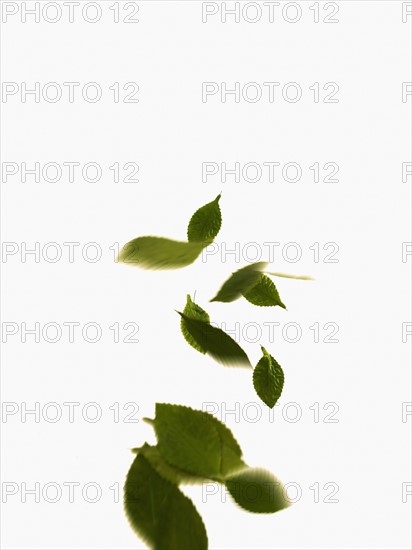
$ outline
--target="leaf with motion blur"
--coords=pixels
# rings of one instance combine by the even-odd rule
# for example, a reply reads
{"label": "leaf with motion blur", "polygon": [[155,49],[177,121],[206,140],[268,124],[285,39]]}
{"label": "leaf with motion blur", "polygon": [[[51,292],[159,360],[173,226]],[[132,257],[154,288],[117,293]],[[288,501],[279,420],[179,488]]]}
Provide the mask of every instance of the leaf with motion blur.
{"label": "leaf with motion blur", "polygon": [[187,331],[200,348],[205,351],[218,362],[226,366],[251,366],[248,357],[242,348],[226,333],[220,329],[204,321],[193,319],[183,313],[178,312],[185,322],[185,327]]}
{"label": "leaf with motion blur", "polygon": [[243,293],[243,296],[251,303],[258,306],[279,306],[286,309],[286,307],[281,300],[276,287],[269,277],[261,273],[256,283],[256,284]]}
{"label": "leaf with motion blur", "polygon": [[[191,295],[187,295],[187,302],[183,312],[186,316],[192,319],[196,319],[208,323],[210,322],[210,318],[207,312],[194,302],[193,302],[190,296]],[[181,321],[181,330],[184,337],[189,344],[198,351],[205,354],[207,350],[202,347],[191,335],[186,326],[186,322],[182,316]]]}
{"label": "leaf with motion blur", "polygon": [[246,266],[233,273],[229,279],[224,283],[215,297],[210,300],[211,302],[215,301],[222,302],[230,302],[234,301],[256,284],[258,280],[262,270],[266,267],[267,263],[265,262],[257,262],[257,263]]}
{"label": "leaf with motion blur", "polygon": [[306,275],[301,276],[288,274],[277,272],[267,272],[267,274],[282,278],[287,278],[299,280],[314,280],[314,278],[310,276],[304,276]]}
{"label": "leaf with motion blur", "polygon": [[184,495],[176,485],[161,477],[151,466],[144,456],[139,454],[135,459],[128,473],[124,489],[124,504],[126,513],[131,525],[139,536],[154,550],[181,550],[186,549],[207,550],[208,546],[207,534],[202,520],[191,500]]}
{"label": "leaf with motion blur", "polygon": [[271,408],[273,408],[278,400],[282,392],[284,384],[284,374],[280,365],[266,350],[262,345],[262,348],[263,355],[256,366],[253,372],[253,382],[256,392],[265,404]]}
{"label": "leaf with motion blur", "polygon": [[149,236],[145,236],[134,239],[126,244],[121,250],[118,257],[118,261],[147,269],[174,269],[184,267],[193,263],[202,251],[203,247],[202,243],[194,242],[184,242],[176,241],[160,237]]}
{"label": "leaf with motion blur", "polygon": [[263,469],[257,468],[247,468],[225,480],[225,484],[229,492],[237,504],[246,510],[256,513],[275,513],[289,506],[290,504],[282,485],[271,473]]}
{"label": "leaf with motion blur", "polygon": [[189,242],[203,242],[205,245],[211,243],[218,234],[221,227],[222,219],[219,203],[220,193],[215,200],[199,208],[193,215],[189,223],[187,233]]}

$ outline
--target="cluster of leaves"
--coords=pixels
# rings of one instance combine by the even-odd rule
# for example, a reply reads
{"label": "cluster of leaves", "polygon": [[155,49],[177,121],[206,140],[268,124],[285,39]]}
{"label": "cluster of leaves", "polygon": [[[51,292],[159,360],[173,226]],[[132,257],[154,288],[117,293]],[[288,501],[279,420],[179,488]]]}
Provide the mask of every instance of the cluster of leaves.
{"label": "cluster of leaves", "polygon": [[182,493],[178,485],[211,482],[216,482],[225,486],[236,503],[245,510],[256,513],[275,513],[289,506],[283,486],[270,472],[259,468],[249,468],[243,459],[241,448],[230,430],[212,415],[180,405],[156,404],[155,418],[148,421],[153,425],[157,438],[157,446],[152,446],[146,443],[141,447],[133,450],[137,455],[128,473],[125,485],[125,510],[132,527],[155,550],[180,550],[187,549],[206,550],[208,546],[206,530],[202,520],[191,500]]}
{"label": "cluster of leaves", "polygon": [[[241,366],[252,367],[249,359],[245,352],[231,336],[219,328],[212,325],[208,313],[197,304],[187,294],[187,301],[183,312],[178,312],[181,317],[181,330],[184,337],[189,344],[200,353],[209,355],[218,362],[226,366]],[[284,383],[284,374],[281,367],[273,357],[262,347],[263,356],[259,361],[253,372],[253,383],[257,394],[268,407],[273,408],[281,395]]]}
{"label": "cluster of leaves", "polygon": [[[155,420],[148,420],[154,427],[158,441],[156,447],[145,443],[142,447],[134,449],[137,454],[128,474],[125,486],[125,508],[132,527],[155,550],[207,550],[207,536],[203,522],[192,502],[180,491],[179,484],[188,483],[219,482],[225,486],[237,504],[249,511],[259,513],[274,513],[289,505],[279,482],[267,471],[249,467],[244,463],[239,445],[228,428],[209,414],[178,405],[157,404]],[[186,242],[151,236],[138,237],[127,243],[119,253],[119,261],[148,269],[176,269],[192,264],[207,245],[211,244],[221,228],[222,218],[219,204],[220,194],[215,200],[199,208],[193,215],[188,225]],[[200,353],[208,355],[225,366],[252,366],[246,353],[228,334],[211,324],[209,314],[188,296],[183,312],[178,311],[183,335],[187,342]],[[210,302],[232,302],[242,297],[252,304],[261,307],[280,307],[286,309],[275,285],[268,275],[300,279],[311,278],[264,271],[268,263],[259,262],[240,269],[232,274]],[[284,383],[284,375],[281,365],[261,346],[263,355],[253,370],[253,385],[258,395],[268,407],[274,407],[281,394]]]}

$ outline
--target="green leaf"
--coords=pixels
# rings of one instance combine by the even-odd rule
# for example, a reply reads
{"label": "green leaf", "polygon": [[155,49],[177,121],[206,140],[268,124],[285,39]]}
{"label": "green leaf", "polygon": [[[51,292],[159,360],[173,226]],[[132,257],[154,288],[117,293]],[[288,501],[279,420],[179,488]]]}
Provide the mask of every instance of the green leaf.
{"label": "green leaf", "polygon": [[265,404],[271,408],[273,408],[281,395],[284,384],[284,374],[282,368],[277,362],[266,350],[262,345],[263,356],[257,364],[253,372],[253,382],[256,392]]}
{"label": "green leaf", "polygon": [[157,446],[152,446],[146,443],[141,447],[133,450],[144,457],[156,471],[159,475],[168,481],[176,485],[185,484],[201,484],[209,481],[208,479],[192,475],[184,471],[173,466],[167,462],[161,454]]}
{"label": "green leaf", "polygon": [[194,262],[201,252],[203,248],[203,244],[198,242],[184,242],[176,241],[160,237],[146,236],[134,239],[126,244],[121,250],[118,257],[118,261],[147,269],[174,269],[184,267]]}
{"label": "green leaf", "polygon": [[275,513],[289,506],[290,503],[280,482],[268,471],[258,468],[248,468],[225,480],[226,487],[237,504],[248,511],[256,513]]}
{"label": "green leaf", "polygon": [[155,429],[158,440],[158,447],[161,454],[168,463],[184,471],[200,477],[218,481],[222,481],[226,476],[235,472],[244,466],[241,456],[241,449],[229,429],[208,413],[183,406],[157,403],[156,408]]}
{"label": "green leaf", "polygon": [[209,301],[231,302],[237,299],[245,292],[246,292],[257,283],[262,270],[266,267],[267,263],[265,262],[258,262],[240,269],[232,274],[230,278],[225,282],[215,297]]}
{"label": "green leaf", "polygon": [[189,242],[203,242],[205,245],[211,243],[219,232],[221,227],[222,219],[219,203],[220,193],[215,200],[199,208],[193,215],[189,223],[187,233]]}
{"label": "green leaf", "polygon": [[[208,313],[195,303],[191,299],[190,295],[187,295],[187,302],[183,312],[186,316],[192,319],[195,319],[209,323],[210,319]],[[182,316],[181,321],[181,330],[184,337],[189,344],[198,351],[205,354],[207,350],[200,345],[191,335],[187,328],[186,322]]]}
{"label": "green leaf", "polygon": [[256,284],[243,293],[243,296],[251,303],[258,306],[279,306],[286,309],[286,307],[281,300],[276,287],[270,278],[261,273],[256,283]]}
{"label": "green leaf", "polygon": [[139,454],[135,459],[127,475],[124,491],[124,503],[126,513],[131,525],[138,535],[154,550],[181,550],[186,549],[207,550],[208,544],[206,531],[202,520],[191,500],[184,495],[175,485],[159,476],[144,457]]}
{"label": "green leaf", "polygon": [[251,366],[248,357],[242,348],[226,333],[220,329],[200,320],[192,319],[183,313],[178,312],[185,322],[185,327],[187,331],[200,348],[205,351],[218,362],[226,366]]}
{"label": "green leaf", "polygon": [[227,426],[211,415],[207,415],[217,431],[220,439],[221,449],[221,455],[220,472],[223,478],[233,474],[237,471],[243,469],[246,465],[242,459],[242,451],[237,441],[230,430]]}

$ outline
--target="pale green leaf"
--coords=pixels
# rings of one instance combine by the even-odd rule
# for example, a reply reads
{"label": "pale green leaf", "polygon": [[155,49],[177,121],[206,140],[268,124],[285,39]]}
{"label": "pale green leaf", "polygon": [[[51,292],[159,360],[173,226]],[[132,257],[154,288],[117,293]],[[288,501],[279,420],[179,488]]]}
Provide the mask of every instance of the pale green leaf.
{"label": "pale green leaf", "polygon": [[117,260],[123,263],[132,265],[147,269],[174,269],[184,267],[194,262],[201,252],[203,248],[202,242],[184,242],[176,241],[160,237],[149,236],[145,236],[134,239],[126,244],[121,250]]}
{"label": "pale green leaf", "polygon": [[200,348],[205,351],[218,362],[226,366],[251,366],[248,358],[246,354],[236,341],[232,339],[229,335],[220,329],[200,320],[192,319],[183,313],[178,312],[184,320],[186,329],[190,335]]}
{"label": "pale green leaf", "polygon": [[256,513],[275,513],[289,506],[290,504],[282,485],[270,472],[259,468],[247,468],[225,480],[226,487],[237,504],[248,511]]}
{"label": "pale green leaf", "polygon": [[220,193],[215,200],[199,208],[193,215],[189,223],[187,233],[189,242],[201,242],[206,245],[212,242],[218,233],[221,227],[222,219],[219,203]]}
{"label": "pale green leaf", "polygon": [[[190,295],[187,295],[187,302],[183,312],[186,316],[192,319],[195,319],[209,323],[210,322],[210,318],[207,312],[204,310],[191,299]],[[181,321],[181,330],[184,337],[189,344],[198,351],[205,354],[207,350],[200,345],[191,335],[187,328],[186,322],[182,316]]]}
{"label": "pale green leaf", "polygon": [[143,455],[139,454],[135,459],[127,475],[124,491],[124,504],[126,513],[131,525],[138,535],[154,550],[207,550],[208,544],[206,531],[202,520],[191,500],[182,493],[177,486],[161,477],[150,465]]}
{"label": "pale green leaf", "polygon": [[271,275],[282,278],[287,278],[299,280],[314,280],[314,278],[310,276],[305,276],[307,275],[300,276],[291,274],[287,274],[278,272],[266,272],[270,275]]}
{"label": "pale green leaf", "polygon": [[256,284],[243,293],[243,296],[251,303],[258,306],[279,306],[286,309],[286,307],[281,300],[276,287],[270,278],[261,273],[256,283]]}
{"label": "pale green leaf", "polygon": [[253,372],[253,382],[256,392],[265,404],[271,408],[273,408],[278,400],[282,392],[284,384],[284,373],[278,362],[262,347],[263,356],[262,357],[257,364]]}
{"label": "pale green leaf", "polygon": [[229,279],[225,282],[215,297],[209,301],[231,302],[239,298],[244,293],[257,283],[262,270],[266,267],[267,263],[265,262],[257,262],[257,263],[246,266],[233,273]]}

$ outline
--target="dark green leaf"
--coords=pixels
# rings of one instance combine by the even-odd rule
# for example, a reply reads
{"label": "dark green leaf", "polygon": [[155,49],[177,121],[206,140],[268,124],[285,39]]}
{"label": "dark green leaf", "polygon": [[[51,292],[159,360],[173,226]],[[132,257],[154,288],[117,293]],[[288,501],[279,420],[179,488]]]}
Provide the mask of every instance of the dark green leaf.
{"label": "dark green leaf", "polygon": [[222,219],[219,205],[220,193],[215,200],[201,207],[195,212],[190,220],[187,233],[189,242],[201,242],[205,245],[212,242],[218,233],[221,227]]}
{"label": "dark green leaf", "polygon": [[158,447],[161,454],[168,463],[184,471],[199,477],[220,481],[228,475],[238,471],[244,464],[241,458],[241,450],[229,429],[208,413],[183,406],[157,403],[156,408],[155,429],[158,440]]}
{"label": "dark green leaf", "polygon": [[271,408],[273,408],[281,395],[284,384],[284,374],[282,368],[272,356],[262,347],[263,356],[259,361],[253,372],[253,382],[256,392],[265,404]]}
{"label": "dark green leaf", "polygon": [[183,313],[178,312],[184,320],[187,331],[202,350],[206,350],[206,352],[218,362],[226,366],[242,365],[246,366],[250,366],[249,360],[246,354],[240,346],[226,333],[220,329],[200,320],[192,319]]}
{"label": "dark green leaf", "polygon": [[276,287],[270,278],[261,273],[256,283],[256,284],[243,293],[243,296],[251,303],[258,306],[279,306],[286,309],[286,307],[281,300]]}
{"label": "dark green leaf", "polygon": [[[195,319],[209,323],[210,319],[208,313],[195,303],[191,299],[190,295],[187,295],[187,302],[183,312],[186,316],[192,319]],[[186,340],[190,345],[201,353],[205,354],[207,350],[202,347],[191,335],[186,326],[186,322],[182,316],[181,321],[181,330],[183,335]]]}
{"label": "dark green leaf", "polygon": [[243,508],[249,511],[257,513],[275,513],[291,505],[280,482],[269,472],[265,470],[256,468],[247,468],[226,480],[225,484],[233,499]]}
{"label": "dark green leaf", "polygon": [[191,243],[176,241],[160,237],[146,236],[139,237],[127,243],[120,252],[118,257],[118,261],[147,269],[174,269],[184,267],[194,262],[201,252],[203,248],[202,243],[196,242]]}
{"label": "dark green leaf", "polygon": [[264,269],[267,264],[266,262],[257,262],[259,263],[252,264],[240,269],[232,274],[230,278],[225,282],[215,297],[209,301],[231,302],[239,298],[243,293],[248,291],[251,287],[255,285],[258,280],[262,270]]}
{"label": "dark green leaf", "polygon": [[208,544],[206,531],[202,520],[191,500],[184,495],[175,485],[159,476],[144,457],[139,454],[135,459],[128,473],[124,490],[124,500],[125,510],[131,525],[139,536],[154,550],[207,550]]}

